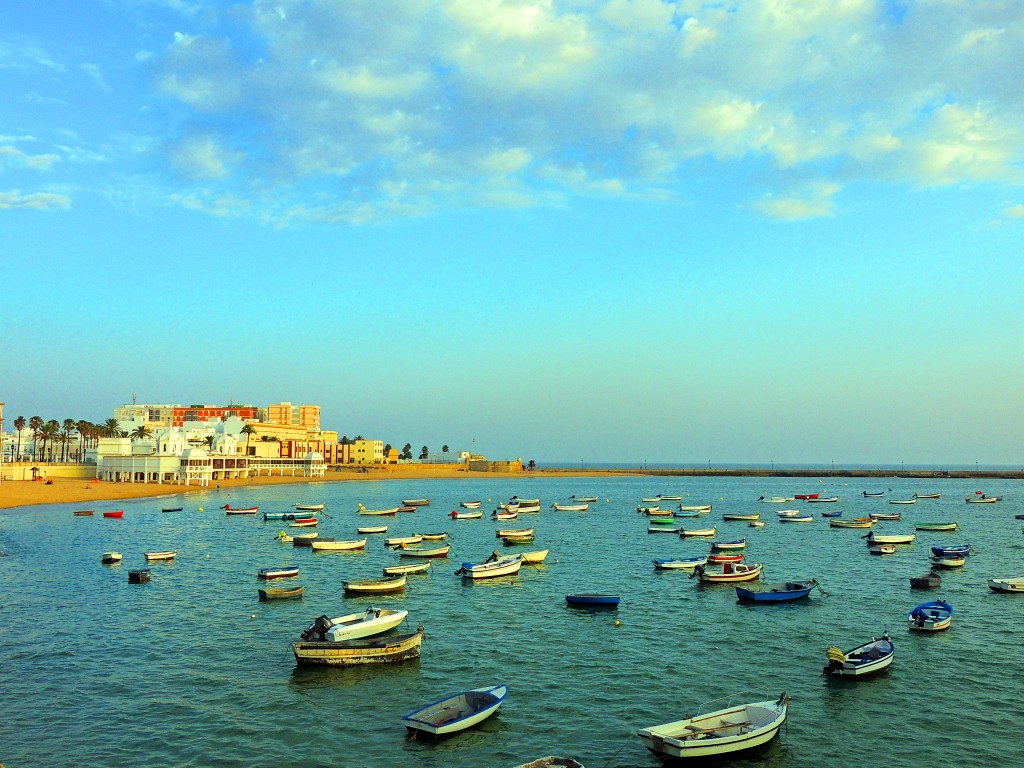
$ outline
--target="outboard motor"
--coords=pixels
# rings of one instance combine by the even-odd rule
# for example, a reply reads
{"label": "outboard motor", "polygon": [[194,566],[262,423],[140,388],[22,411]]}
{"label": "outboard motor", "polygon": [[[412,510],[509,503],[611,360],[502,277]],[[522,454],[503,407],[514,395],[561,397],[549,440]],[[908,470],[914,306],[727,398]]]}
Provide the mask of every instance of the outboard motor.
{"label": "outboard motor", "polygon": [[325,634],[334,624],[327,615],[320,615],[301,635],[302,641],[310,641],[314,640],[321,641],[325,641]]}

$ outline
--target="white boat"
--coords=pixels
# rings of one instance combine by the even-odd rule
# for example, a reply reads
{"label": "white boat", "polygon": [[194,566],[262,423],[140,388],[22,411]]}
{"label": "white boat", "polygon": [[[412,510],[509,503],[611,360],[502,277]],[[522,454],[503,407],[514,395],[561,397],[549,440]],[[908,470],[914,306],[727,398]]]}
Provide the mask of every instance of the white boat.
{"label": "white boat", "polygon": [[814,518],[812,515],[797,514],[799,515],[792,515],[780,516],[778,520],[781,523],[798,523],[813,522]]}
{"label": "white boat", "polygon": [[833,497],[828,497],[808,498],[804,500],[807,503],[834,503],[839,501],[839,496],[831,496]]}
{"label": "white boat", "polygon": [[549,549],[522,553],[520,554],[525,564],[539,564],[543,562],[549,554]]}
{"label": "white boat", "polygon": [[869,546],[877,544],[908,544],[913,543],[916,539],[916,533],[908,534],[879,534],[872,531],[865,537]]}
{"label": "white boat", "polygon": [[649,534],[660,533],[664,533],[673,534],[678,533],[674,526],[650,525],[652,526],[648,526],[647,531]]}
{"label": "white boat", "polygon": [[483,502],[479,501],[466,501],[460,502],[460,507],[467,509],[479,509],[482,503]]}
{"label": "white boat", "polygon": [[515,555],[500,557],[477,564],[466,562],[454,573],[471,580],[494,578],[518,574],[523,563],[522,557]]}
{"label": "white boat", "polygon": [[348,581],[343,581],[342,584],[345,594],[378,594],[402,591],[406,588],[407,574],[387,575],[380,579],[371,579]]}
{"label": "white boat", "polygon": [[647,514],[656,513],[661,511],[660,505],[654,504],[656,505],[638,505],[636,508],[636,512],[643,514]]}
{"label": "white boat", "polygon": [[364,549],[368,540],[364,538],[360,540],[337,541],[315,540],[311,543],[311,547],[314,552],[331,551],[344,551]]}
{"label": "white boat", "polygon": [[446,558],[451,548],[451,544],[440,547],[424,548],[403,548],[399,550],[400,556],[414,558]]}
{"label": "white boat", "polygon": [[698,566],[706,565],[708,560],[707,556],[694,556],[696,557],[682,558],[658,559],[653,560],[655,570],[681,570],[692,571]]}
{"label": "white boat", "polygon": [[704,505],[685,505],[679,504],[676,508],[680,511],[687,511],[708,512],[712,510],[712,504]]}
{"label": "white boat", "polygon": [[599,497],[595,496],[576,496],[574,495],[569,497],[575,501],[573,502],[582,503],[592,503],[597,502]]}
{"label": "white boat", "polygon": [[934,568],[936,566],[944,568],[956,568],[963,567],[966,563],[966,559],[964,556],[955,554],[946,554],[942,555],[932,555],[929,560]]}
{"label": "white boat", "polygon": [[325,503],[316,504],[309,505],[297,504],[293,507],[298,510],[311,511],[322,511],[326,507]]}
{"label": "white boat", "polygon": [[829,662],[823,670],[823,674],[842,677],[865,678],[885,670],[891,665],[894,657],[894,645],[886,632],[882,637],[856,647],[844,653],[840,648],[833,646],[825,650]]}
{"label": "white boat", "polygon": [[892,544],[877,544],[869,547],[869,553],[873,555],[885,555],[894,554],[896,550],[896,545]]}
{"label": "white boat", "polygon": [[781,518],[786,517],[792,517],[801,516],[805,514],[805,513],[799,510],[791,509],[784,509],[776,512],[776,515]]}
{"label": "white boat", "polygon": [[752,521],[748,523],[749,528],[750,527],[765,527],[766,523],[763,521],[758,521]]}
{"label": "white boat", "polygon": [[699,566],[694,569],[694,574],[701,583],[730,583],[756,580],[760,577],[763,567],[761,563],[746,564],[742,563],[725,563],[715,566]]}
{"label": "white boat", "polygon": [[401,720],[409,732],[419,731],[434,735],[442,735],[460,731],[478,724],[498,711],[508,694],[507,686],[501,684],[483,687],[452,695],[427,705],[404,716]]}
{"label": "white boat", "polygon": [[717,531],[717,527],[713,525],[713,527],[701,529],[686,529],[682,528],[678,529],[678,532],[681,537],[714,537]]}
{"label": "white boat", "polygon": [[301,521],[290,523],[288,527],[295,528],[302,528],[315,527],[319,524],[317,520],[304,520],[306,521]]}
{"label": "white boat", "polygon": [[452,519],[480,519],[483,515],[482,511],[459,512],[454,510],[448,515]]}
{"label": "white boat", "polygon": [[681,501],[683,496],[679,495],[671,495],[659,494],[658,499],[661,501]]}
{"label": "white boat", "polygon": [[555,510],[562,511],[585,511],[589,508],[589,504],[559,504],[555,503],[551,505]]}
{"label": "white boat", "polygon": [[147,552],[143,554],[146,561],[151,561],[170,560],[175,559],[177,552],[175,551],[159,551],[155,552]]}
{"label": "white boat", "polygon": [[968,503],[995,503],[1001,500],[1003,498],[984,495],[977,495],[974,497],[968,497],[964,499]]}
{"label": "white boat", "polygon": [[705,758],[736,753],[766,744],[776,737],[787,716],[789,699],[785,692],[776,700],[758,701],[724,708],[694,717],[641,729],[637,733],[646,748],[655,754],[679,758]]}
{"label": "white boat", "polygon": [[383,525],[381,526],[377,526],[357,527],[357,533],[362,534],[375,534],[386,533],[390,525]]}
{"label": "white boat", "polygon": [[395,507],[384,509],[371,510],[360,504],[359,507],[359,514],[369,516],[396,516],[400,507]]}
{"label": "white boat", "polygon": [[988,585],[991,590],[998,592],[1024,592],[1024,577],[1019,577],[1010,579],[1001,579],[993,578],[988,580]]}
{"label": "white boat", "polygon": [[512,496],[509,503],[517,503],[522,506],[523,505],[531,506],[540,504],[540,498],[524,499],[517,496]]}
{"label": "white boat", "polygon": [[333,642],[369,637],[386,632],[398,626],[409,615],[407,610],[378,609],[371,607],[364,612],[350,614],[331,619],[325,615],[318,617],[302,635],[302,640],[307,641],[315,640]]}
{"label": "white boat", "polygon": [[101,563],[106,564],[113,564],[121,562],[123,558],[122,554],[119,552],[113,551],[103,552],[101,558]]}
{"label": "white boat", "polygon": [[518,529],[500,529],[496,531],[496,538],[517,537],[522,537],[534,535],[535,528],[531,527],[530,528]]}
{"label": "white boat", "polygon": [[408,565],[388,566],[383,569],[383,575],[388,576],[419,573],[425,572],[431,568],[432,564],[429,560],[424,562]]}
{"label": "white boat", "polygon": [[654,503],[658,503],[663,500],[659,495],[654,497],[642,498],[641,503],[647,504]]}
{"label": "white boat", "polygon": [[904,500],[891,499],[887,502],[892,505],[907,505],[916,504],[918,498],[912,498]]}
{"label": "white boat", "polygon": [[390,547],[400,547],[409,544],[417,544],[423,541],[423,535],[411,535],[413,536],[397,537],[393,537],[385,538],[384,541],[385,546]]}
{"label": "white boat", "polygon": [[540,513],[540,504],[527,504],[523,503],[518,506],[517,511],[521,514]]}
{"label": "white boat", "polygon": [[519,513],[518,509],[514,511],[494,511],[491,516],[493,519],[500,520],[507,520],[516,519]]}
{"label": "white boat", "polygon": [[757,500],[764,503],[787,503],[796,499],[793,497],[785,497],[773,496],[768,498],[762,497]]}

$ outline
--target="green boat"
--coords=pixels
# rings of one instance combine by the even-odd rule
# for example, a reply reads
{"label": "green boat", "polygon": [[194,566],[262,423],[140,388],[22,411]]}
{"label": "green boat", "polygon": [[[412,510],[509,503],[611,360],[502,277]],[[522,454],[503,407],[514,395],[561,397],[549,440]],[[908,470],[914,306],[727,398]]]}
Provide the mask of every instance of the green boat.
{"label": "green boat", "polygon": [[667,525],[671,526],[675,525],[675,519],[672,517],[664,518],[664,519],[657,517],[651,517],[648,522],[652,525]]}
{"label": "green boat", "polygon": [[922,531],[956,531],[958,527],[958,522],[952,522],[950,523],[919,523],[915,524],[915,530]]}

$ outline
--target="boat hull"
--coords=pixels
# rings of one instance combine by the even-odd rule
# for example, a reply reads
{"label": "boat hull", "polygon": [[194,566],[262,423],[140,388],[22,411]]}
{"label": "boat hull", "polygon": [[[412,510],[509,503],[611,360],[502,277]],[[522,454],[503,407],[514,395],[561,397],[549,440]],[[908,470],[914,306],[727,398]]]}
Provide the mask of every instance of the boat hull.
{"label": "boat hull", "polygon": [[297,599],[302,597],[304,593],[304,586],[298,586],[293,588],[273,588],[259,589],[258,593],[260,601],[265,601],[277,599]]}
{"label": "boat hull", "polygon": [[564,597],[567,604],[576,606],[595,607],[615,607],[619,605],[621,599],[620,595],[614,594],[569,594]]}
{"label": "boat hull", "polygon": [[421,732],[436,736],[444,735],[464,730],[474,726],[496,713],[509,694],[505,685],[496,685],[476,689],[442,699],[402,717],[403,724],[411,732]]}
{"label": "boat hull", "polygon": [[292,643],[293,653],[298,664],[311,665],[346,666],[380,663],[394,663],[419,658],[424,634],[422,626],[414,633],[368,640],[334,642],[324,641],[300,641]]}

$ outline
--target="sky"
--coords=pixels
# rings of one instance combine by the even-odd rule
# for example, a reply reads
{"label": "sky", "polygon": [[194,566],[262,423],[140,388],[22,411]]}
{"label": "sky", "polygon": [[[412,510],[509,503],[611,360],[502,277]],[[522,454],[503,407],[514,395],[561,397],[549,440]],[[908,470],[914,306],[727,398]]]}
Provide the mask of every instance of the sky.
{"label": "sky", "polygon": [[104,421],[121,403],[320,404],[324,427],[348,435],[548,462],[1024,464],[1024,56],[1024,10],[1018,0],[886,2],[823,0],[505,2],[501,0],[368,1],[7,0],[0,11],[0,389],[8,430],[15,415]]}

